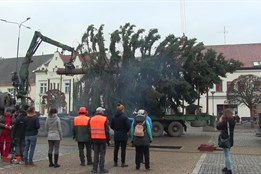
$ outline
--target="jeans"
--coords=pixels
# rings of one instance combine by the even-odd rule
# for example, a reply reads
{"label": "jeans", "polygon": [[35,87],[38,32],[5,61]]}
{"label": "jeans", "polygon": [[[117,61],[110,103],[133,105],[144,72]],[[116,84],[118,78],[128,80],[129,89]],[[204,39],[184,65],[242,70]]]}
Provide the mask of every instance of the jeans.
{"label": "jeans", "polygon": [[37,139],[37,135],[33,136],[25,136],[25,146],[24,153],[23,157],[25,162],[29,162],[29,163],[33,162],[33,158],[36,145]]}
{"label": "jeans", "polygon": [[228,170],[232,170],[232,167],[231,162],[232,164],[231,160],[230,149],[228,148],[223,148],[225,159],[225,166]]}

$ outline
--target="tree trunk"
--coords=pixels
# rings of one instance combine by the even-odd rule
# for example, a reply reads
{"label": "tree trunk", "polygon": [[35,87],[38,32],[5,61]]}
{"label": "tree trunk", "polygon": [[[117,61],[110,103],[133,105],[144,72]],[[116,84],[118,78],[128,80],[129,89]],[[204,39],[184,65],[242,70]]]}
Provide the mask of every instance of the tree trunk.
{"label": "tree trunk", "polygon": [[250,119],[251,124],[251,128],[254,128],[254,117],[253,110],[252,106],[248,109],[250,109],[250,113],[251,121]]}

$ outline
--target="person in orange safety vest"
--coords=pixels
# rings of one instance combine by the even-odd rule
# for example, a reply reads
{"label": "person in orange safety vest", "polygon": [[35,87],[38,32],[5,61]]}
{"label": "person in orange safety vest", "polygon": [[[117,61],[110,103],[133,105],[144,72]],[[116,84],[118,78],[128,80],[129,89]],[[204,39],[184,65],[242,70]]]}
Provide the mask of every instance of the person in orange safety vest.
{"label": "person in orange safety vest", "polygon": [[96,114],[92,117],[91,117],[89,125],[90,127],[91,139],[94,151],[94,161],[93,166],[92,173],[97,173],[98,167],[99,164],[100,173],[108,173],[108,170],[104,168],[105,159],[106,149],[106,142],[109,147],[110,143],[110,131],[108,122],[108,118],[105,116],[104,115],[105,109],[101,107],[98,107],[96,110]]}
{"label": "person in orange safety vest", "polygon": [[81,164],[80,162],[81,167],[82,166],[85,166],[85,162],[84,147],[85,145],[86,149],[87,165],[91,165],[93,164],[92,160],[91,149],[91,142],[90,138],[89,121],[90,117],[87,116],[88,114],[86,107],[80,107],[79,110],[79,116],[78,116],[74,118],[73,133],[73,139],[75,139],[78,143],[79,155]]}

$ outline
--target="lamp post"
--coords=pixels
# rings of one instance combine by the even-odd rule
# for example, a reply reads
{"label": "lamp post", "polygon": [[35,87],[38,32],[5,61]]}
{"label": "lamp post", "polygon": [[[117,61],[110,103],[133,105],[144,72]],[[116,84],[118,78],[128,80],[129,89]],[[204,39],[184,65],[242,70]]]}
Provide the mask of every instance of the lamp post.
{"label": "lamp post", "polygon": [[211,91],[212,97],[212,116],[214,116],[214,95],[215,91]]}
{"label": "lamp post", "polygon": [[[19,51],[20,37],[20,31],[22,26],[26,28],[31,29],[30,27],[24,25],[22,24],[31,19],[29,16],[28,18],[20,23],[16,22],[8,21],[4,19],[0,19],[0,21],[6,22],[7,23],[16,24],[18,27],[18,36],[17,47],[16,62],[16,69],[15,71],[18,75],[19,58],[18,60],[19,55]],[[16,91],[16,88],[14,91],[14,98],[16,94],[15,95]]]}

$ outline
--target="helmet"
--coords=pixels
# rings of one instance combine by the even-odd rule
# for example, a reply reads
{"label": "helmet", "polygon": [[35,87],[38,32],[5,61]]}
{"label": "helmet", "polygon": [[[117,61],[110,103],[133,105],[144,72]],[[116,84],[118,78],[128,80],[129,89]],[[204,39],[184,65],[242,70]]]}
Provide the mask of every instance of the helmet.
{"label": "helmet", "polygon": [[81,107],[80,106],[79,111],[78,113],[81,114],[87,114],[88,112],[86,108],[87,107]]}

